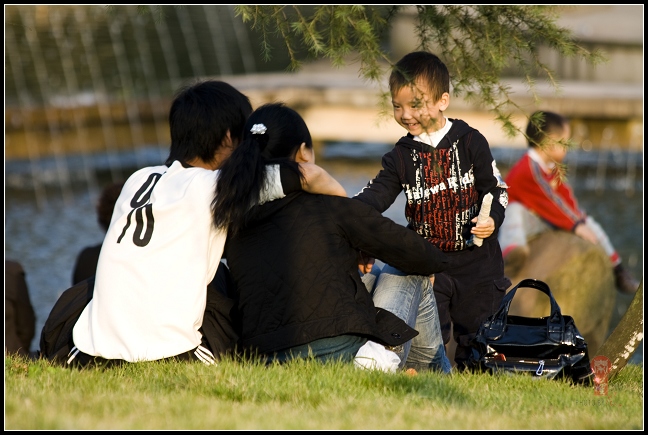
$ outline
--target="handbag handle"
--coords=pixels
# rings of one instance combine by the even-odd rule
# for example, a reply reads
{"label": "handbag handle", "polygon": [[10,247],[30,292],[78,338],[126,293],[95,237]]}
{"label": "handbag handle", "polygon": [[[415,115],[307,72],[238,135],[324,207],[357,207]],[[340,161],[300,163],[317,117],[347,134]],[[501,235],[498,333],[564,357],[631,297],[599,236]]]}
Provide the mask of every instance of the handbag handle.
{"label": "handbag handle", "polygon": [[521,281],[505,295],[498,309],[484,325],[487,329],[486,334],[489,339],[497,339],[501,337],[506,329],[508,314],[512,300],[518,288],[533,288],[538,290],[545,294],[549,297],[551,310],[550,316],[547,319],[547,333],[550,340],[561,343],[564,339],[565,329],[565,322],[559,306],[554,298],[548,285],[541,280],[527,278]]}

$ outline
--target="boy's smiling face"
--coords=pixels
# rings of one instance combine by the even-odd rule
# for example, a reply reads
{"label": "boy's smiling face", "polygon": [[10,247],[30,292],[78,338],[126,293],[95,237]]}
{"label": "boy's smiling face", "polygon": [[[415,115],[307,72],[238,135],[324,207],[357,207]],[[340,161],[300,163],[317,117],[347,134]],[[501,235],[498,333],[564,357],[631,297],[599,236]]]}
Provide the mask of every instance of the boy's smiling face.
{"label": "boy's smiling face", "polygon": [[444,127],[445,123],[445,118],[443,113],[447,108],[449,104],[449,94],[444,92],[438,101],[434,101],[429,92],[427,87],[417,80],[416,85],[407,85],[392,93],[392,99],[394,118],[400,125],[413,135],[417,136],[425,132],[430,133],[437,131]]}

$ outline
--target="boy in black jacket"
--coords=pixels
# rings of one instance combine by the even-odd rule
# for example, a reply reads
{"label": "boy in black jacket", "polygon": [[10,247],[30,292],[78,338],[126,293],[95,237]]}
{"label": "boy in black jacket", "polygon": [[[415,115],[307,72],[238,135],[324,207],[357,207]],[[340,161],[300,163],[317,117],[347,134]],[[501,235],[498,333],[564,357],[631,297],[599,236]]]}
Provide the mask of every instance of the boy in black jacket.
{"label": "boy in black jacket", "polygon": [[[502,223],[508,200],[506,186],[497,168],[486,139],[481,133],[462,120],[446,118],[443,113],[449,106],[450,79],[446,65],[435,54],[420,51],[407,54],[394,66],[389,81],[395,120],[409,132],[397,142],[393,150],[383,156],[381,170],[355,198],[371,205],[382,213],[390,207],[402,190],[406,196],[405,215],[410,228],[446,253],[450,258],[450,265],[445,272],[437,274],[434,281],[434,293],[438,306],[439,320],[444,344],[449,343],[451,327],[457,345],[455,361],[460,370],[469,355],[469,344],[482,321],[496,310],[511,282],[504,276],[502,255],[497,238],[497,230]],[[484,196],[492,194],[492,204],[485,222],[476,223]],[[394,291],[402,290],[393,279],[386,281],[389,289],[382,287],[380,278],[376,290],[388,295]],[[376,305],[387,308],[374,298]]]}

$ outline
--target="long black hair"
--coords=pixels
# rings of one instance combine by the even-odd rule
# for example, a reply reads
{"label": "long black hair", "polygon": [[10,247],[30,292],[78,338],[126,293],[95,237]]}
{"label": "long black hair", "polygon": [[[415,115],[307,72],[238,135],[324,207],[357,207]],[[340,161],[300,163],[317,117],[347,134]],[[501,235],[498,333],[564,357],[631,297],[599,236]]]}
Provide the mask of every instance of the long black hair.
{"label": "long black hair", "polygon": [[280,102],[265,104],[254,111],[245,124],[242,141],[220,168],[212,206],[213,220],[217,228],[228,229],[230,234],[236,234],[249,220],[252,216],[250,209],[259,202],[266,178],[266,165],[276,163],[283,165],[294,171],[303,179],[303,175],[294,159],[302,143],[312,149],[313,144],[310,133],[302,117],[294,110]]}

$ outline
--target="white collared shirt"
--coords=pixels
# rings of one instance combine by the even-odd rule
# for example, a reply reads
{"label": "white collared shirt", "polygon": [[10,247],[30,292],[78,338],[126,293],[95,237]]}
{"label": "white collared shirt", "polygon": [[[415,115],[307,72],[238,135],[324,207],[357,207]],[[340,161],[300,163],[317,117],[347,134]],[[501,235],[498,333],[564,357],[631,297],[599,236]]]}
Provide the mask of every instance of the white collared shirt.
{"label": "white collared shirt", "polygon": [[446,121],[444,127],[437,131],[432,132],[428,133],[423,133],[420,135],[414,137],[414,140],[425,143],[432,146],[436,148],[439,143],[451,128],[452,124],[447,117],[444,117]]}

